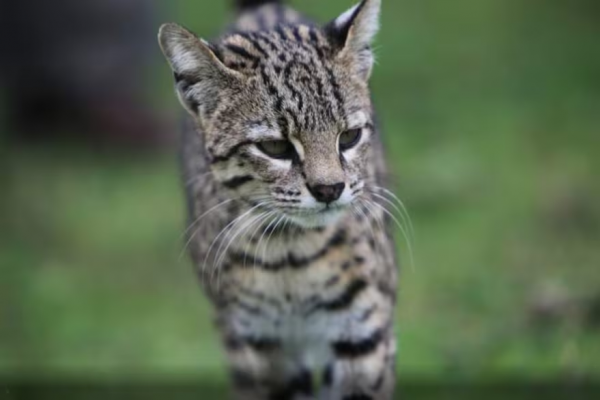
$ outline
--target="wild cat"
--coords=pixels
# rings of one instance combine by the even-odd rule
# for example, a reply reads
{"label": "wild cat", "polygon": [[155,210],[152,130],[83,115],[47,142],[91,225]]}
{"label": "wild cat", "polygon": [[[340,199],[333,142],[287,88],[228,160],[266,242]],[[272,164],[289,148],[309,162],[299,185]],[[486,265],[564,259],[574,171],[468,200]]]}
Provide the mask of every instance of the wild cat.
{"label": "wild cat", "polygon": [[316,25],[276,0],[238,0],[239,16],[229,32],[209,43],[175,23],[161,26],[159,43],[174,73],[178,97],[193,119],[183,138],[183,165],[190,216],[187,244],[206,291],[213,304],[228,358],[235,395],[240,399],[391,399],[394,385],[396,344],[393,331],[397,276],[393,239],[388,225],[393,216],[384,206],[393,204],[393,195],[383,187],[384,157],[376,125],[368,84],[374,61],[371,45],[378,28],[381,0],[364,0],[324,26]]}

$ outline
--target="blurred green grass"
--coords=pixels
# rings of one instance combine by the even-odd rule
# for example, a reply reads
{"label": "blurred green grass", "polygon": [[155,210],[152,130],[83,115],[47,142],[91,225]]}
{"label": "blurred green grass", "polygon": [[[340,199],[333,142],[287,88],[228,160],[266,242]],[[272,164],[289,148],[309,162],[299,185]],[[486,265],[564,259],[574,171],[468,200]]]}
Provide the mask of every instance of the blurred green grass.
{"label": "blurred green grass", "polygon": [[[416,229],[416,268],[403,264],[398,314],[399,371],[402,375],[484,380],[510,376],[523,378],[600,377],[600,327],[585,316],[600,293],[600,139],[600,46],[600,10],[594,1],[520,0],[388,0],[384,2],[382,33],[377,47],[378,61],[372,84],[398,195],[406,202]],[[17,149],[4,153],[2,175],[6,182],[0,202],[0,375],[61,374],[116,377],[123,376],[189,375],[224,379],[221,354],[209,311],[186,256],[179,261],[185,212],[175,156],[150,159],[91,155],[80,149]],[[204,2],[179,0],[175,19],[207,38],[216,34],[226,21],[226,1]],[[350,6],[351,1],[295,1],[305,12],[326,22]],[[161,66],[157,74],[157,102],[174,108],[167,67]],[[405,247],[399,237],[399,249],[405,261]]]}

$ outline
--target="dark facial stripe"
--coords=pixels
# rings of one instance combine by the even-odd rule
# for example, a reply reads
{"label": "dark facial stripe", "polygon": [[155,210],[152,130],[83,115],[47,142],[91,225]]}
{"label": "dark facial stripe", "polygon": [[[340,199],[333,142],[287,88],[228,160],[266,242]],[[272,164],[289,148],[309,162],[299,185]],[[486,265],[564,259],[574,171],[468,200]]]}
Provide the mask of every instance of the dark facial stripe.
{"label": "dark facial stripe", "polygon": [[382,330],[377,330],[367,338],[357,341],[341,340],[343,341],[336,341],[332,343],[332,347],[337,357],[344,358],[357,358],[365,356],[375,351],[384,338],[384,334]]}
{"label": "dark facial stripe", "polygon": [[[333,95],[337,102],[336,106],[339,111],[343,110],[343,100],[340,87],[330,67],[324,63],[325,53],[323,49],[318,44],[318,35],[315,29],[311,28],[309,32],[309,36],[313,46],[302,45],[303,48],[308,51],[314,50],[317,55],[316,59],[319,63],[320,67],[326,71],[328,76],[328,81],[332,88]],[[312,57],[309,61],[313,70],[317,69],[315,61]],[[317,81],[320,86],[323,84]],[[322,92],[322,88],[318,91]],[[333,118],[333,115],[329,116]],[[322,96],[321,92],[320,96]]]}
{"label": "dark facial stripe", "polygon": [[224,154],[220,155],[213,155],[209,148],[209,152],[212,154],[211,164],[228,161],[232,156],[238,152],[241,147],[254,143],[248,139],[247,141],[243,141],[232,147]]}
{"label": "dark facial stripe", "polygon": [[[323,69],[327,72],[327,80],[331,88],[332,94],[336,102],[333,103],[338,113],[342,113],[344,106],[344,102],[339,84],[331,68],[324,63],[325,54],[322,48],[318,44],[318,35],[313,27],[311,28],[309,33],[311,42],[314,42],[313,46],[309,46],[302,44],[302,47],[309,52],[314,50],[317,54],[319,56],[313,59],[312,56],[308,61],[312,70]],[[316,80],[318,87],[317,92],[322,98],[324,94],[324,84],[318,79]],[[327,111],[329,118],[334,118],[333,112],[328,106]],[[320,64],[318,69],[315,61],[316,61]]]}
{"label": "dark facial stripe", "polygon": [[283,116],[279,116],[277,120],[277,125],[284,138],[289,138],[289,127],[287,119]]}
{"label": "dark facial stripe", "polygon": [[338,107],[338,112],[343,112],[344,106],[344,101],[341,92],[340,86],[331,68],[326,68],[328,74],[329,80],[329,82],[333,90],[333,95],[337,102],[336,106]]}
{"label": "dark facial stripe", "polygon": [[290,116],[294,125],[295,130],[299,130],[301,127],[299,120],[295,112],[292,110],[288,108],[287,107],[284,111],[286,114]]}
{"label": "dark facial stripe", "polygon": [[253,177],[249,175],[246,175],[242,176],[238,176],[230,179],[223,182],[222,183],[226,188],[234,190],[249,182],[254,180],[254,177]]}

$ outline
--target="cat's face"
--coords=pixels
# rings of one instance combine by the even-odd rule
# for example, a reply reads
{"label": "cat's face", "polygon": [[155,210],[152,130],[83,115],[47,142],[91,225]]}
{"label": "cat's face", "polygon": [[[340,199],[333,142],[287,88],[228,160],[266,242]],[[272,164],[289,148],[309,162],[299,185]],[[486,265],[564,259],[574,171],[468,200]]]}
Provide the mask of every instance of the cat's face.
{"label": "cat's face", "polygon": [[323,226],[333,222],[349,209],[371,175],[372,163],[371,141],[374,134],[370,97],[367,83],[373,60],[369,45],[375,32],[376,17],[379,9],[379,0],[366,0],[322,29],[306,25],[282,25],[276,29],[228,35],[216,44],[208,44],[179,27],[169,24],[161,30],[161,44],[174,69],[180,100],[201,126],[214,177],[235,197],[248,202],[253,206],[271,211],[273,216],[285,216],[292,222],[305,227]]}
{"label": "cat's face", "polygon": [[[368,94],[360,82],[338,79],[340,95],[344,100],[343,104],[337,103],[334,97],[320,96],[310,88],[320,83],[318,76],[305,74],[284,78],[272,77],[271,82],[279,88],[288,85],[296,88],[296,97],[281,94],[283,112],[277,112],[278,105],[264,80],[258,76],[248,80],[246,90],[232,94],[226,99],[227,105],[204,125],[208,152],[213,156],[212,170],[215,177],[236,196],[254,203],[265,202],[268,208],[274,208],[288,216],[292,221],[305,226],[323,225],[331,222],[350,206],[363,187],[368,165],[373,128]],[[324,79],[324,91],[333,89]]]}

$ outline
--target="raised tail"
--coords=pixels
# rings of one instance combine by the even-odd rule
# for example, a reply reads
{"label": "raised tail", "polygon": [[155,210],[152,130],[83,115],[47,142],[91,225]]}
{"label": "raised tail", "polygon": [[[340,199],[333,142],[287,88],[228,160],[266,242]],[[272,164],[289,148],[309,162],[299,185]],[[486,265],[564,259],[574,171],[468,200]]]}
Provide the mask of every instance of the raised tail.
{"label": "raised tail", "polygon": [[235,0],[234,2],[237,9],[241,11],[243,11],[261,6],[267,4],[283,3],[282,2],[282,0]]}

